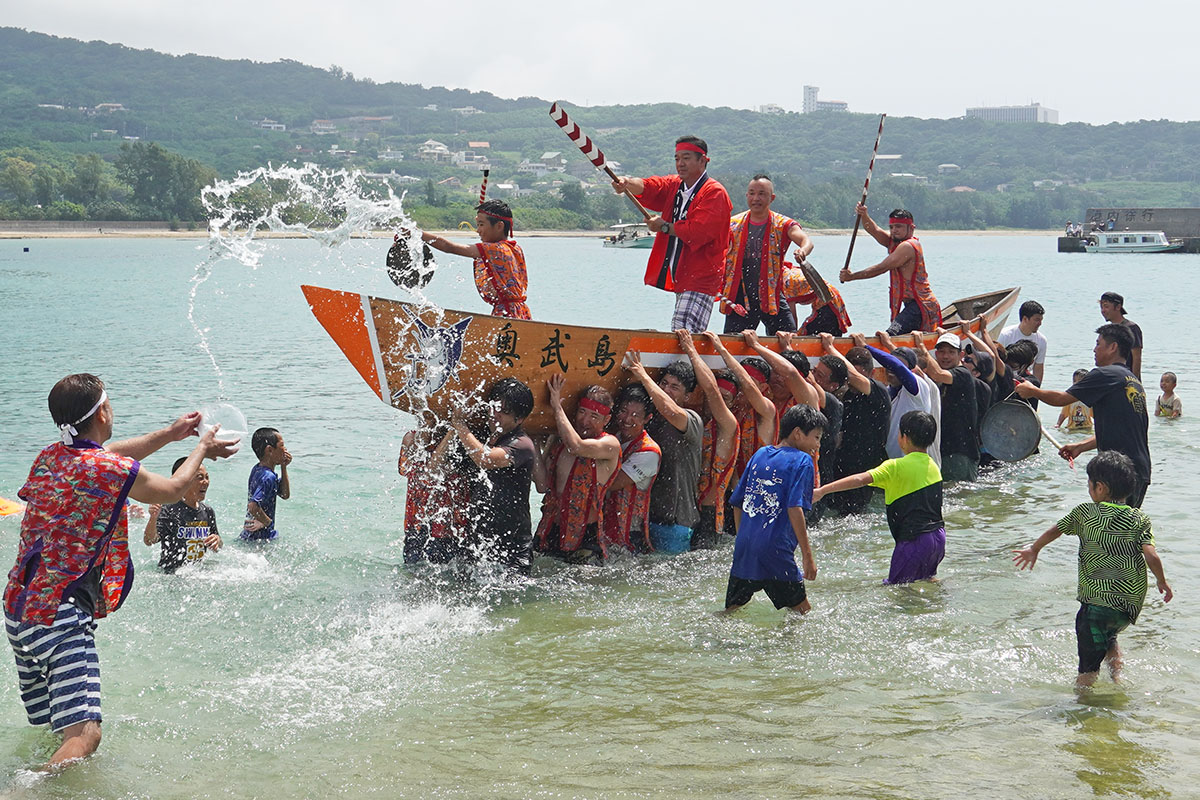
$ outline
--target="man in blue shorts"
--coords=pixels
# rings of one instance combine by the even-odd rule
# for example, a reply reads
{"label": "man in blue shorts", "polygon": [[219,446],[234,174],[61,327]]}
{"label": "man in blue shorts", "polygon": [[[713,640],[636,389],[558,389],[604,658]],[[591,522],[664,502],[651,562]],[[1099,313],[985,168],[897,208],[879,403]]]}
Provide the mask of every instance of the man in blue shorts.
{"label": "man in blue shorts", "polygon": [[[786,411],[780,423],[779,445],[765,445],[753,455],[730,498],[737,530],[733,562],[728,583],[725,607],[727,613],[745,605],[758,590],[764,591],[777,609],[787,608],[804,614],[811,609],[803,579],[815,580],[817,569],[808,539],[805,512],[811,510],[814,481],[814,462],[808,451],[815,452],[827,423],[821,412],[807,405],[796,405]],[[804,568],[802,577],[795,561],[796,546],[801,550]]]}

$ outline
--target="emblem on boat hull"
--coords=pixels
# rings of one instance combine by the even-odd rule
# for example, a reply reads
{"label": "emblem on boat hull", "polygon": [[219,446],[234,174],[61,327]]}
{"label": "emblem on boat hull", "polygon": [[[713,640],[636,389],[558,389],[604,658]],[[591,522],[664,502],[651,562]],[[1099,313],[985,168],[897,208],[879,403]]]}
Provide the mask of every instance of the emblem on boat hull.
{"label": "emblem on boat hull", "polygon": [[405,355],[409,363],[405,383],[392,393],[392,400],[406,394],[412,397],[428,397],[442,388],[459,372],[465,334],[473,318],[467,317],[448,327],[439,328],[428,325],[414,314],[411,316],[417,345]]}

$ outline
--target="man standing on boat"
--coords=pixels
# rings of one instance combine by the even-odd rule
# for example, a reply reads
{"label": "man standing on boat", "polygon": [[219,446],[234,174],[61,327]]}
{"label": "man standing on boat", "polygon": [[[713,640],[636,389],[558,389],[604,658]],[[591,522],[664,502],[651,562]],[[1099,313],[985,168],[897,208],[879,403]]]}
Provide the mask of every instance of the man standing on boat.
{"label": "man standing on boat", "polygon": [[871,278],[887,272],[890,278],[889,297],[892,321],[886,332],[893,336],[916,331],[934,331],[941,323],[940,305],[933,293],[928,280],[922,246],[914,234],[915,224],[912,213],[902,209],[896,209],[889,215],[889,229],[885,231],[870,218],[866,206],[860,203],[855,207],[865,232],[888,249],[888,256],[878,264],[856,273],[845,266],[840,273],[841,282]]}
{"label": "man standing on boat", "polygon": [[677,175],[641,178],[619,177],[612,184],[615,191],[635,196],[648,210],[660,212],[646,221],[656,237],[645,275],[645,284],[676,293],[676,303],[670,330],[685,329],[698,334],[708,328],[715,297],[722,287],[732,205],[725,187],[707,175],[708,149],[706,141],[694,136],[683,136],[676,140],[675,159]]}
{"label": "man standing on boat", "polygon": [[[799,260],[812,253],[813,243],[795,220],[772,211],[771,204],[775,198],[773,183],[767,174],[761,173],[754,176],[749,183],[746,194],[748,210],[730,219],[730,245],[726,255],[722,297],[721,312],[726,315],[724,333],[736,333],[746,330],[756,330],[761,320],[768,336],[780,331],[796,332],[796,322],[783,295],[784,261],[788,248],[794,243]],[[734,303],[742,307],[743,313],[735,308]]]}

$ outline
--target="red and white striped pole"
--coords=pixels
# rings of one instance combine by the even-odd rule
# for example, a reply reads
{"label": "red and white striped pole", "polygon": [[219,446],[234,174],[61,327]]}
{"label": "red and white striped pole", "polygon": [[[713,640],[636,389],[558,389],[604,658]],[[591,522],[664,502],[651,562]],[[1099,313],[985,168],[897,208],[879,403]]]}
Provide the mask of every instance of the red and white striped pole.
{"label": "red and white striped pole", "polygon": [[[579,148],[584,155],[599,169],[603,170],[614,182],[619,178],[606,163],[604,154],[582,130],[568,116],[557,104],[553,103],[550,109],[549,114],[554,121]],[[625,194],[647,220],[652,215],[633,195]]]}
{"label": "red and white striped pole", "polygon": [[[869,164],[860,203],[865,205],[867,199],[870,180],[872,175],[873,167],[877,154],[885,120],[887,114],[881,114],[880,122],[871,160]],[[848,269],[850,263],[855,241],[860,224],[860,219],[856,213],[855,222],[846,260],[843,269]]]}
{"label": "red and white striped pole", "polygon": [[483,174],[479,197],[479,205],[482,205],[486,201],[487,186],[490,169],[483,169]]}

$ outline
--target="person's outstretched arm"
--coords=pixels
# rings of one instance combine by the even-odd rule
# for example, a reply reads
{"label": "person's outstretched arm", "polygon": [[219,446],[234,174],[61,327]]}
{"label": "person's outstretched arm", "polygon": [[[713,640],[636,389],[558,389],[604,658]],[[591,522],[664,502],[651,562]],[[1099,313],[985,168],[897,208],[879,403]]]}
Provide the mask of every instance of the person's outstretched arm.
{"label": "person's outstretched arm", "polygon": [[1040,551],[1047,545],[1062,535],[1058,527],[1055,523],[1032,544],[1026,548],[1013,551],[1014,555],[1013,560],[1020,570],[1028,569],[1032,570],[1036,563]]}
{"label": "person's outstretched arm", "polygon": [[751,378],[742,365],[727,349],[717,334],[711,331],[705,331],[704,335],[721,356],[730,370],[737,378],[740,389],[758,416],[760,423],[774,418],[776,412],[774,403],[763,395],[756,382]]}
{"label": "person's outstretched arm", "polygon": [[1148,567],[1155,578],[1157,590],[1164,595],[1164,602],[1170,602],[1173,597],[1173,592],[1165,577],[1162,563],[1153,544],[1145,544],[1141,547]]}
{"label": "person's outstretched arm", "polygon": [[623,360],[623,368],[632,373],[639,381],[650,396],[656,412],[675,428],[682,432],[686,431],[688,422],[688,416],[685,410],[681,407],[654,381],[650,377],[645,369],[639,351],[629,350]]}
{"label": "person's outstretched arm", "polygon": [[744,330],[742,334],[744,342],[754,349],[766,362],[773,372],[778,372],[783,376],[791,394],[797,402],[819,409],[821,403],[821,399],[808,381],[802,376],[797,368],[779,354],[762,344],[754,330]]}
{"label": "person's outstretched arm", "polygon": [[169,443],[186,439],[190,436],[197,435],[201,416],[197,410],[183,415],[169,425],[156,431],[132,438],[109,443],[106,447],[109,451],[140,461],[146,458]]}
{"label": "person's outstretched arm", "polygon": [[892,355],[870,345],[865,346],[871,352],[873,357],[886,369],[894,374],[900,381],[904,390],[914,396],[919,395],[919,385],[916,376],[903,361]]}
{"label": "person's outstretched arm", "polygon": [[478,248],[473,244],[468,245],[454,242],[444,237],[426,232],[421,232],[421,240],[427,243],[434,249],[447,253],[475,259],[479,254]]}
{"label": "person's outstretched arm", "polygon": [[871,391],[871,378],[859,372],[855,366],[834,346],[834,337],[828,333],[821,333],[819,336],[825,353],[841,360],[846,368],[848,377],[847,382],[853,389],[861,394],[869,395]]}
{"label": "person's outstretched arm", "polygon": [[813,492],[813,499],[814,503],[826,495],[863,487],[871,484],[873,479],[869,471],[844,477],[816,488]]}

